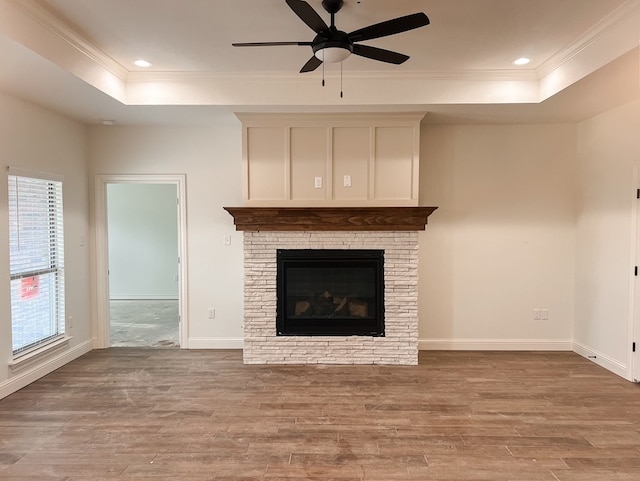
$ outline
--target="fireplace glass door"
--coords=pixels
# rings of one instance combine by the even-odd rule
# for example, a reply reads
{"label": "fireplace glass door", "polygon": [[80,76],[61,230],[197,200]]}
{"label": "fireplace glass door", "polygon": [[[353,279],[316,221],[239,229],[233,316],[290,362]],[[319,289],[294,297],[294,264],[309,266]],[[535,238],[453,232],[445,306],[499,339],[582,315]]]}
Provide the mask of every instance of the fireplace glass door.
{"label": "fireplace glass door", "polygon": [[281,336],[292,335],[325,336],[347,335],[362,336],[384,336],[384,250],[277,250],[277,313],[276,324],[277,334]]}

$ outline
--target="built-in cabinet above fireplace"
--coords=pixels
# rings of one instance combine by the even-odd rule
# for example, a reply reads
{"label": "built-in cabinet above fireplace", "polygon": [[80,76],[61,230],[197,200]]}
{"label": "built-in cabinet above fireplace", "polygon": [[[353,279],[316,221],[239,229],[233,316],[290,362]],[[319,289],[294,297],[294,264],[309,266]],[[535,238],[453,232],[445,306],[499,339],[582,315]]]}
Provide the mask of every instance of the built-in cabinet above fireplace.
{"label": "built-in cabinet above fireplace", "polygon": [[399,113],[389,114],[237,114],[243,125],[244,206],[414,206],[418,205],[420,133],[420,122],[425,113]]}

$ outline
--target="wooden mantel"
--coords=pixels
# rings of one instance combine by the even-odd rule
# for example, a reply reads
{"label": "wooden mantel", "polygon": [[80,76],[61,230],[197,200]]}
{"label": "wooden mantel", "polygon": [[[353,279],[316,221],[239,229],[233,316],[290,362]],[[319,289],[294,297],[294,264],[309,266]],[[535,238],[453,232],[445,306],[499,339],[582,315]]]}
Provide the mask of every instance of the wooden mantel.
{"label": "wooden mantel", "polygon": [[410,231],[425,230],[428,216],[438,207],[296,207],[292,208],[282,207],[225,207],[224,209],[233,216],[236,230],[243,231]]}

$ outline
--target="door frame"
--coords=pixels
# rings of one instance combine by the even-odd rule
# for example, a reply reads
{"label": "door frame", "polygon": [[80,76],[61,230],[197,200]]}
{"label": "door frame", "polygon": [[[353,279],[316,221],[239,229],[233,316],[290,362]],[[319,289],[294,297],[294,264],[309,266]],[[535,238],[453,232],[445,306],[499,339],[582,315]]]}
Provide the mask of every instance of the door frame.
{"label": "door frame", "polygon": [[[640,272],[636,272],[635,269],[640,270],[640,205],[640,163],[636,163],[633,168],[634,172],[633,178],[636,179],[636,196],[632,205],[631,228],[631,254],[635,264],[632,275],[630,302],[630,320],[628,328],[629,351],[628,374],[628,380],[633,381],[640,382]],[[635,341],[637,351],[633,352],[632,346]]]}
{"label": "door frame", "polygon": [[108,244],[107,197],[107,184],[170,184],[176,186],[177,196],[178,230],[178,292],[179,342],[180,348],[188,348],[189,330],[187,300],[187,278],[186,205],[186,174],[131,175],[99,174],[95,176],[94,193],[95,243],[95,306],[93,329],[93,340],[94,348],[110,348],[109,267]]}

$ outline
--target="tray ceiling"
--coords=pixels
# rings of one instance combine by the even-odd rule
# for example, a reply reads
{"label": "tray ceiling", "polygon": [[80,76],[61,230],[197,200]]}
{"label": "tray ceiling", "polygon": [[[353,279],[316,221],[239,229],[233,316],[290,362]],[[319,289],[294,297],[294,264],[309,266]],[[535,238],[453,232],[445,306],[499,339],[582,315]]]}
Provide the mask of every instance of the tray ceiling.
{"label": "tray ceiling", "polygon": [[[422,11],[430,17],[430,26],[365,43],[410,55],[411,59],[399,67],[352,56],[343,63],[342,76],[336,63],[325,67],[326,88],[321,86],[322,69],[305,75],[297,72],[311,55],[311,47],[232,48],[231,42],[272,41],[310,41],[315,34],[288,8],[284,0],[0,0],[0,52],[7,61],[0,74],[0,88],[91,123],[107,118],[126,123],[152,122],[160,114],[175,122],[207,120],[220,111],[432,111],[431,119],[482,118],[510,121],[520,116],[524,121],[578,118],[638,96],[638,54],[634,55],[640,36],[640,0],[401,0],[347,0],[335,20],[340,29],[348,31],[399,16]],[[608,81],[612,95],[597,102],[575,102],[569,89],[578,89],[581,98],[593,89],[604,90]],[[519,68],[510,62],[523,55],[532,59],[531,64]],[[145,58],[154,64],[146,70],[132,64],[136,59]],[[318,0],[308,2],[329,22]],[[567,111],[567,105],[577,104],[573,111]]]}

